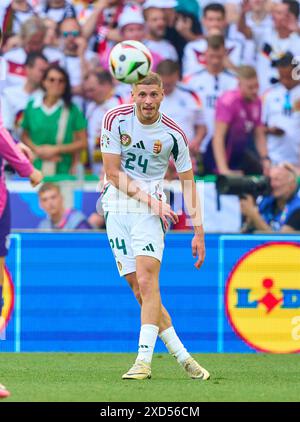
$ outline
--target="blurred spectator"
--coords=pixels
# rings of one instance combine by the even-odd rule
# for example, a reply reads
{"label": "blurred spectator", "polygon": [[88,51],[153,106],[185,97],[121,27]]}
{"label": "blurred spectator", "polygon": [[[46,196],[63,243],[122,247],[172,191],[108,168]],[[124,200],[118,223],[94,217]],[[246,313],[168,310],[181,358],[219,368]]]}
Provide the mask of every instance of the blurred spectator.
{"label": "blurred spectator", "polygon": [[257,206],[252,196],[246,196],[246,198],[240,200],[241,206],[241,211],[246,220],[243,228],[243,232],[250,232],[254,231],[265,232],[271,232],[292,233],[296,231],[300,231],[300,198],[299,187],[297,181],[297,175],[293,167],[289,164],[282,164],[275,167],[271,168],[270,173],[271,195],[263,198]]}
{"label": "blurred spectator", "polygon": [[64,199],[59,187],[59,186],[52,183],[44,183],[38,191],[40,207],[44,210],[48,217],[40,222],[38,228],[41,229],[63,230],[82,229],[90,229],[92,228],[86,217],[82,212],[75,209],[66,209],[64,203]]}
{"label": "blurred spectator", "polygon": [[22,123],[23,132],[22,137],[23,141],[33,150],[37,157],[34,162],[38,169],[42,169],[44,175],[65,174],[74,173],[77,165],[78,157],[78,153],[87,147],[86,130],[87,123],[82,113],[71,101],[71,91],[69,79],[65,70],[56,65],[51,65],[47,70],[44,76],[42,85],[45,92],[41,95],[37,95],[29,103],[24,113],[24,117]]}
{"label": "blurred spectator", "polygon": [[17,35],[12,35],[8,37],[5,37],[5,41],[2,45],[1,47],[1,51],[2,55],[13,49],[15,49],[21,46],[22,43],[20,37]]}
{"label": "blurred spectator", "polygon": [[44,43],[45,47],[51,47],[58,48],[59,46],[59,42],[57,34],[57,23],[51,19],[46,18],[43,21],[46,28],[46,32],[44,40]]}
{"label": "blurred spectator", "polygon": [[103,71],[97,72],[90,72],[84,82],[84,95],[89,101],[86,108],[86,117],[88,124],[88,163],[90,168],[94,174],[100,175],[102,164],[100,145],[101,129],[102,119],[105,113],[112,108],[122,104],[124,102],[121,96],[115,94],[114,89],[112,75],[107,71]]}
{"label": "blurred spectator", "polygon": [[[299,3],[295,0],[283,0],[282,2],[273,4],[272,14],[273,26],[260,37],[259,41],[256,67],[258,74],[260,86],[260,92],[263,92],[278,80],[278,73],[275,66],[276,61],[283,55],[288,52],[295,56],[300,56],[300,37],[298,33],[298,26],[297,22],[299,15]],[[245,27],[243,31],[246,36],[253,37],[254,35],[249,27]]]}
{"label": "blurred spectator", "polygon": [[[258,84],[257,75],[255,69],[249,66],[242,66],[239,70],[239,89],[225,92],[217,101],[216,108],[216,121],[215,132],[212,144],[208,145],[207,158],[210,151],[210,167],[211,171],[227,175],[234,174],[258,174],[262,172],[263,166],[267,170],[270,163],[267,154],[267,149],[264,131],[264,127],[261,120],[261,101],[258,97]],[[255,142],[256,149],[255,153],[252,149],[253,142]]]}
{"label": "blurred spectator", "polygon": [[49,63],[57,63],[61,61],[63,57],[62,53],[57,49],[48,47],[44,47],[44,41],[46,33],[46,28],[42,19],[35,17],[29,19],[22,25],[20,34],[22,46],[16,49],[11,50],[4,54],[4,57],[7,69],[7,74],[6,83],[9,85],[20,84],[24,84],[25,72],[25,66],[26,58],[29,53],[38,52],[43,53],[47,59]]}
{"label": "blurred spectator", "polygon": [[160,107],[160,111],[168,114],[180,127],[185,133],[189,142],[189,147],[193,164],[194,171],[197,173],[197,161],[199,157],[200,146],[206,133],[206,127],[204,121],[201,98],[196,93],[179,83],[180,77],[180,67],[178,63],[170,60],[164,60],[158,66],[157,71],[162,78],[165,95]]}
{"label": "blurred spectator", "polygon": [[74,7],[71,3],[73,2],[66,0],[45,0],[44,4],[40,8],[40,12],[42,17],[46,17],[58,23],[63,21],[64,19],[71,18],[76,18],[76,12]]}
{"label": "blurred spectator", "polygon": [[[252,40],[247,40],[243,34],[237,30],[236,25],[228,25],[226,18],[226,14],[224,6],[218,3],[212,3],[207,5],[204,9],[202,21],[203,31],[205,36],[220,34],[224,35],[225,41],[225,47],[227,51],[227,60],[226,67],[235,71],[237,67],[243,64],[251,65],[254,63],[255,45]],[[189,74],[203,68],[205,63],[204,56],[205,51],[207,48],[207,41],[201,37],[197,40],[187,44],[184,51],[183,64],[183,71],[184,75]]]}
{"label": "blurred spectator", "polygon": [[85,24],[99,2],[98,0],[73,0],[73,3],[75,8],[78,21],[81,26]]}
{"label": "blurred spectator", "polygon": [[83,94],[82,90],[83,90],[82,86],[84,78],[91,69],[100,64],[96,54],[91,51],[87,50],[87,42],[81,35],[81,27],[75,18],[67,18],[60,23],[58,30],[62,48],[64,55],[63,62],[63,66],[68,73],[70,78],[71,87],[72,87],[73,100],[79,107],[83,108],[83,100],[81,96]]}
{"label": "blurred spectator", "polygon": [[30,99],[37,93],[41,91],[41,83],[48,65],[47,59],[40,53],[30,53],[27,57],[25,64],[25,70],[26,78],[23,86],[16,85],[7,87],[4,89],[1,95],[1,108],[4,127],[12,133],[13,137],[18,139],[20,136],[20,125],[24,111]]}
{"label": "blurred spectator", "polygon": [[20,32],[21,26],[24,22],[34,15],[35,13],[30,1],[26,0],[2,0],[0,7],[0,27],[2,28],[5,38],[10,36],[13,34],[17,34]]}
{"label": "blurred spectator", "polygon": [[241,8],[238,25],[238,29],[249,39],[253,38],[257,47],[261,44],[261,39],[264,39],[266,35],[272,30],[273,23],[272,18],[270,12],[269,14],[268,0],[244,0]]}
{"label": "blurred spectator", "polygon": [[176,12],[175,8],[178,4],[176,0],[146,0],[144,7],[148,4],[148,2],[156,4],[156,6],[162,8],[165,14],[167,23],[167,29],[165,38],[170,41],[177,51],[178,58],[181,65],[185,45],[190,41],[196,40],[201,32],[201,25],[196,17],[182,11],[178,13]]}
{"label": "blurred spectator", "polygon": [[207,38],[207,49],[204,54],[205,67],[201,70],[190,75],[184,79],[187,86],[192,88],[201,99],[203,105],[204,119],[207,129],[206,135],[201,144],[200,150],[203,155],[203,172],[208,173],[212,171],[211,166],[211,150],[206,154],[209,145],[213,138],[215,126],[215,115],[216,101],[225,91],[237,88],[238,84],[238,78],[225,68],[226,60],[226,53],[224,37],[221,35],[212,35]]}
{"label": "blurred spectator", "polygon": [[291,163],[300,169],[300,76],[297,72],[297,67],[300,64],[293,64],[293,55],[287,54],[278,60],[276,66],[279,72],[279,82],[267,91],[264,97],[263,106],[263,120],[266,125],[266,129],[268,149],[268,153],[272,162],[277,164],[283,161]]}
{"label": "blurred spectator", "polygon": [[98,53],[101,64],[103,67],[107,66],[109,53],[116,42],[120,42],[121,38],[118,28],[118,20],[123,9],[123,0],[99,0],[96,4],[92,13],[82,28],[82,33],[85,38],[91,42],[93,51]]}
{"label": "blurred spectator", "polygon": [[153,53],[153,51],[162,58],[160,60],[169,59],[175,61],[179,59],[175,48],[170,42],[165,39],[166,29],[166,20],[165,15],[162,9],[155,7],[149,7],[144,10],[144,15],[146,26],[146,35],[145,44]]}

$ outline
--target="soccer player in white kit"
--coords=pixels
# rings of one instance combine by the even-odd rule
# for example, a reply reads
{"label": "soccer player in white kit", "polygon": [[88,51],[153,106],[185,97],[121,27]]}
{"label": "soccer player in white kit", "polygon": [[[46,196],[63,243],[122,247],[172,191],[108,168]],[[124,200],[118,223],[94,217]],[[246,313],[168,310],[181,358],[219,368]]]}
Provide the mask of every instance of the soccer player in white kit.
{"label": "soccer player in white kit", "polygon": [[186,137],[184,133],[176,123],[158,110],[164,95],[161,78],[157,74],[150,72],[146,78],[131,87],[134,104],[117,107],[107,112],[103,119],[101,138],[101,147],[105,172],[105,183],[102,195],[102,203],[105,214],[108,238],[121,276],[125,276],[141,306],[141,324],[138,353],[135,363],[129,371],[123,375],[122,379],[145,379],[151,377],[151,362],[156,341],[158,334],[171,354],[176,358],[190,377],[205,380],[209,378],[209,373],[196,362],[187,351],[175,332],[170,316],[161,301],[159,286],[159,275],[164,246],[164,237],[169,219],[176,224],[178,216],[165,201],[162,184],[169,163],[169,159],[172,155],[182,186],[185,203],[194,227],[194,236],[192,242],[192,254],[197,259],[195,266],[198,270],[204,261],[205,252],[204,235],[201,217],[200,204],[196,189]]}

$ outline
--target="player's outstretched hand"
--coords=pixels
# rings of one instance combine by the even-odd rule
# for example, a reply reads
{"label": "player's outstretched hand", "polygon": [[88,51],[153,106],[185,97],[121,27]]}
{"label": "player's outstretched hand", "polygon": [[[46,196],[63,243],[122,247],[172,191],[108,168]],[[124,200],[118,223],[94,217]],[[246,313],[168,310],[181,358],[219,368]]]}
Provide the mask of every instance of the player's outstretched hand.
{"label": "player's outstretched hand", "polygon": [[200,269],[204,261],[205,257],[205,249],[204,234],[195,234],[192,240],[192,253],[193,257],[198,259],[194,265],[197,269]]}
{"label": "player's outstretched hand", "polygon": [[43,179],[43,175],[39,170],[35,169],[34,170],[29,177],[31,185],[34,187],[38,185],[42,180]]}
{"label": "player's outstretched hand", "polygon": [[169,224],[168,222],[168,218],[171,220],[173,224],[174,224],[178,223],[179,219],[177,214],[171,209],[170,205],[162,201],[159,201],[152,198],[151,203],[151,208],[153,212],[161,218],[164,228],[165,232],[167,229]]}

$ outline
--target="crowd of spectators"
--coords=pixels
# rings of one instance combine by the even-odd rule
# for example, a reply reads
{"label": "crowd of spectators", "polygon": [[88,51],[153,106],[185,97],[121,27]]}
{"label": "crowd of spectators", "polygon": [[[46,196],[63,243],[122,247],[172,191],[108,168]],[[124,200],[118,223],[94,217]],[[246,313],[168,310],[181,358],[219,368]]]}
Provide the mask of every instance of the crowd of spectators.
{"label": "crowd of spectators", "polygon": [[[300,170],[300,141],[297,136],[300,126],[300,100],[298,62],[300,51],[299,5],[297,0],[269,1],[265,0],[223,1],[192,0],[188,2],[177,0],[11,0],[2,0],[0,7],[0,21],[4,35],[1,69],[6,75],[1,96],[5,125],[14,135],[33,147],[38,162],[45,162],[44,170],[48,174],[75,173],[78,162],[83,162],[86,171],[99,175],[101,168],[101,154],[99,142],[102,115],[111,107],[130,101],[130,86],[114,82],[108,72],[108,58],[112,47],[121,40],[132,39],[142,41],[152,51],[153,67],[163,77],[166,95],[161,108],[181,124],[189,140],[195,174],[222,173],[261,173],[269,164],[287,161]],[[44,77],[48,65],[52,69],[48,78]],[[171,164],[167,177],[172,178],[174,173]],[[244,93],[246,83],[253,93]],[[59,71],[63,77],[52,77]]]}
{"label": "crowd of spectators", "polygon": [[[3,41],[1,49],[1,99],[4,124],[13,135],[31,147],[35,155],[35,165],[47,175],[75,174],[80,163],[86,172],[100,176],[102,166],[101,161],[100,136],[102,115],[110,108],[130,101],[130,86],[113,80],[108,70],[108,57],[113,46],[121,40],[132,39],[140,41],[147,45],[153,55],[153,69],[161,75],[164,83],[165,95],[161,109],[177,121],[187,134],[195,174],[270,174],[271,166],[286,162],[292,165],[296,175],[300,173],[300,27],[299,4],[297,0],[95,0],[2,0],[0,7],[0,24],[3,29]],[[171,162],[166,176],[169,180],[176,176]]]}

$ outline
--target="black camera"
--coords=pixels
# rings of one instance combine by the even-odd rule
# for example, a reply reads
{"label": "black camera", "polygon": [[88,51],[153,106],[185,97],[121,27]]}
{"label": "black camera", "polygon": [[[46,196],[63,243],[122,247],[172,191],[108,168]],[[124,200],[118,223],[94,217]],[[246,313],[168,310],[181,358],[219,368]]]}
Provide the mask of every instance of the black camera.
{"label": "black camera", "polygon": [[266,196],[271,193],[270,178],[263,176],[229,176],[221,175],[217,177],[216,187],[218,194],[232,195],[236,195],[242,197],[248,194],[252,195],[256,198],[259,196]]}

